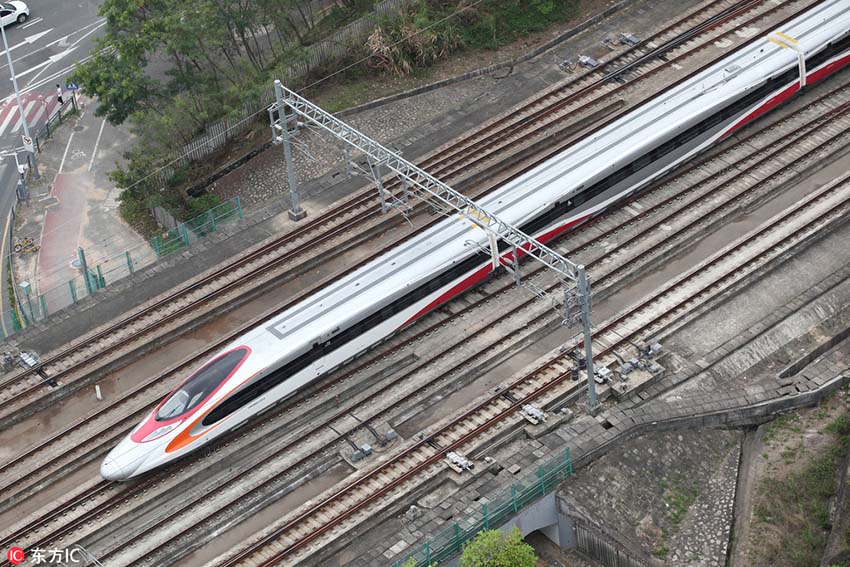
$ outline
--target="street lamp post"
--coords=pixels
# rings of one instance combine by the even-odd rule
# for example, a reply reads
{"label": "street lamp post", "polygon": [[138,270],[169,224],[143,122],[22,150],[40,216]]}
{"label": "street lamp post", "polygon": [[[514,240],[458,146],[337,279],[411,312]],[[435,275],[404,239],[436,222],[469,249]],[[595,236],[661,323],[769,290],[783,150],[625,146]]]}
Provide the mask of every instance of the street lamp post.
{"label": "street lamp post", "polygon": [[[9,67],[12,81],[20,113],[21,113],[24,136],[29,139],[31,138],[27,121],[19,91],[17,82],[13,67],[12,60],[7,41],[4,26],[0,25],[0,35],[2,35],[3,44]],[[32,161],[33,173],[36,180],[40,179],[40,175],[37,164],[35,153],[27,151],[29,161],[31,156]]]}

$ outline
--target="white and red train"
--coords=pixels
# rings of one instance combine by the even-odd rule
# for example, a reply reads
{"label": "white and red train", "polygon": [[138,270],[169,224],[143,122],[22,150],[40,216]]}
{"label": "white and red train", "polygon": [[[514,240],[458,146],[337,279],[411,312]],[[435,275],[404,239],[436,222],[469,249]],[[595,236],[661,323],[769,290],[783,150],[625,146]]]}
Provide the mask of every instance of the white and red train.
{"label": "white and red train", "polygon": [[[202,447],[414,321],[431,310],[484,280],[493,271],[490,259],[475,242],[487,247],[486,233],[460,218],[448,218],[288,309],[232,342],[192,374],[107,455],[100,468],[102,477],[112,480],[126,480],[168,463]],[[794,95],[805,85],[817,82],[850,62],[850,2],[846,0],[824,1],[779,29],[753,42],[604,127],[588,137],[480,199],[481,206],[544,243],[586,221]],[[798,52],[805,56],[805,78],[801,80]]]}

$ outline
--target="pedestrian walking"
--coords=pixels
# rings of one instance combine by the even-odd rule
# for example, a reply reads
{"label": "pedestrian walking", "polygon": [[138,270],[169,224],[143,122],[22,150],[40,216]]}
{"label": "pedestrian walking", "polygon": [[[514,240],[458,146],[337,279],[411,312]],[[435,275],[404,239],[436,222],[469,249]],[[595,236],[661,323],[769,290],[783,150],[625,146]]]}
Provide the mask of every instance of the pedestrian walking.
{"label": "pedestrian walking", "polygon": [[63,96],[63,92],[60,85],[58,84],[56,85],[57,91],[57,99],[60,105],[60,106],[64,104]]}

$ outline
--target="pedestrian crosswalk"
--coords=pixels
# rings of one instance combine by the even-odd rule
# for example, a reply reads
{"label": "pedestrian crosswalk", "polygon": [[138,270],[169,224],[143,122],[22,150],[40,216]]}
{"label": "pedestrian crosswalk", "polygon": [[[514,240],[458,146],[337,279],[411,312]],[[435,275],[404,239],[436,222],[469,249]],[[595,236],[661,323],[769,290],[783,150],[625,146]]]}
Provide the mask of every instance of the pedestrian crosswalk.
{"label": "pedestrian crosswalk", "polygon": [[[55,114],[60,107],[56,96],[30,92],[21,95],[24,111],[31,134],[35,135],[35,133],[47,119]],[[23,126],[23,117],[20,112],[17,101],[14,96],[9,100],[0,105],[0,136],[21,131]]]}

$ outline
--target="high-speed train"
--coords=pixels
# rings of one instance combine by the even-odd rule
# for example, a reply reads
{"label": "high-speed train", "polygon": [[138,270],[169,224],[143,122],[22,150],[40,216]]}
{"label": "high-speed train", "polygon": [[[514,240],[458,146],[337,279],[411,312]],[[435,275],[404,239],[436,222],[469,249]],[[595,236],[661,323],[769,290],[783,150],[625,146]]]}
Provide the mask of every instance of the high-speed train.
{"label": "high-speed train", "polygon": [[[127,479],[159,467],[200,448],[417,319],[424,314],[487,278],[494,271],[487,250],[487,234],[467,219],[455,217],[445,219],[239,337],[204,364],[167,397],[107,455],[100,468],[102,477],[112,480]],[[478,200],[482,207],[544,243],[588,220],[777,105],[850,62],[850,1],[828,0],[642,105]],[[805,65],[801,67],[798,52],[804,55]]]}

